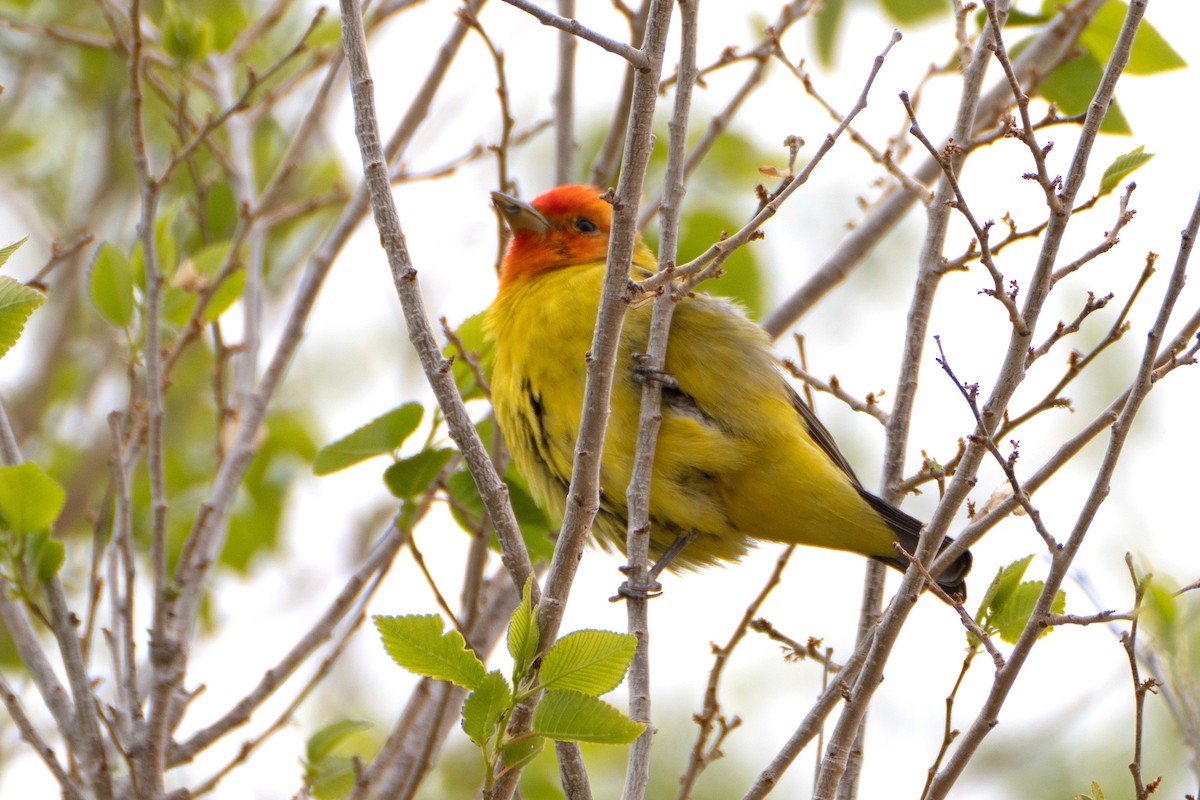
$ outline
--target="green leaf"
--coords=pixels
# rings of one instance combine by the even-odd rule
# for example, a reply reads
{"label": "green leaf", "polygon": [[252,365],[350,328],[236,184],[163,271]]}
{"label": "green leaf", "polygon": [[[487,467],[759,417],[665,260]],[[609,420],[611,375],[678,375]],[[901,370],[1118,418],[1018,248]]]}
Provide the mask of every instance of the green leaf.
{"label": "green leaf", "polygon": [[461,634],[453,629],[442,635],[444,623],[441,617],[436,615],[410,615],[406,616],[377,616],[372,617],[381,636],[386,650],[397,664],[416,674],[440,680],[444,680],[469,689],[478,689],[484,679],[487,668],[474,652],[468,649]]}
{"label": "green leaf", "polygon": [[[495,356],[493,342],[484,334],[484,323],[487,312],[480,312],[466,319],[455,332],[467,353],[472,354],[485,378],[490,380]],[[483,389],[479,386],[474,373],[455,345],[448,344],[444,351],[444,357],[449,358],[453,357],[452,374],[464,400],[479,399],[485,397]]]}
{"label": "green leaf", "polygon": [[846,0],[827,0],[817,10],[813,27],[813,32],[818,59],[822,66],[833,67],[835,58],[839,32],[845,11]]}
{"label": "green leaf", "polygon": [[305,760],[311,764],[318,763],[328,757],[337,746],[350,736],[373,727],[373,723],[361,720],[343,719],[326,725],[309,737],[306,743],[306,751]]}
{"label": "green leaf", "polygon": [[1117,157],[1106,169],[1102,176],[1099,191],[1099,195],[1105,195],[1113,191],[1124,178],[1153,158],[1154,154],[1144,153],[1144,145]]}
{"label": "green leaf", "polygon": [[999,570],[986,591],[980,605],[980,609],[975,620],[978,625],[984,625],[988,614],[992,608],[999,607],[1004,604],[1020,582],[1034,556],[1032,554],[1009,564],[1009,565]]}
{"label": "green leaf", "polygon": [[1150,577],[1143,599],[1144,617],[1145,622],[1165,652],[1172,652],[1177,646],[1177,624],[1179,613],[1178,597],[1156,577]]}
{"label": "green leaf", "polygon": [[[703,282],[698,288],[709,294],[731,298],[745,306],[751,319],[759,319],[767,308],[767,290],[763,267],[758,256],[760,249],[753,242],[738,249],[723,263],[721,277]],[[685,213],[681,223],[681,235],[678,247],[679,254],[698,254],[711,246],[721,232],[734,232],[742,226],[729,214],[709,208],[697,207],[693,204]],[[657,249],[657,235],[652,232],[646,235],[647,244]]]}
{"label": "green leaf", "polygon": [[541,507],[536,503],[530,494],[524,480],[519,475],[511,462],[505,476],[505,481],[508,487],[509,499],[521,531],[522,538],[533,561],[548,561],[552,559],[557,530]]}
{"label": "green leaf", "polygon": [[[1051,20],[1057,12],[1057,7],[1059,0],[1055,0],[1054,4],[1048,9],[1044,9],[1037,13],[1031,13],[1010,7],[1008,14],[1004,22],[1004,28],[1042,24]],[[988,16],[986,10],[980,10],[976,15],[976,22],[981,28],[988,23]]]}
{"label": "green leaf", "polygon": [[399,460],[388,467],[384,474],[384,480],[390,492],[396,497],[402,499],[412,498],[427,491],[438,475],[454,455],[456,451],[452,448],[427,449],[411,457]]}
{"label": "green leaf", "polygon": [[161,41],[164,49],[181,67],[204,59],[211,48],[213,29],[211,24],[190,12],[181,12],[177,3],[167,3],[162,28]]}
{"label": "green leaf", "polygon": [[26,131],[11,129],[6,130],[0,130],[0,159],[14,161],[19,157],[23,157],[36,147],[40,141],[38,137]]}
{"label": "green leaf", "polygon": [[393,409],[318,451],[313,468],[315,475],[326,475],[346,468],[375,456],[393,452],[414,432],[420,423],[424,408],[418,403],[410,402]]}
{"label": "green leaf", "polygon": [[307,40],[307,46],[312,50],[340,45],[341,37],[341,21],[339,16],[326,14],[317,25]]}
{"label": "green leaf", "polygon": [[[1087,52],[1061,65],[1050,73],[1038,88],[1038,93],[1047,100],[1055,103],[1062,112],[1068,115],[1081,114],[1087,110],[1103,75],[1103,64],[1092,54]],[[1115,99],[1110,105],[1101,126],[1101,132],[1115,134],[1129,134],[1133,131]]]}
{"label": "green leaf", "polygon": [[[1167,42],[1155,28],[1144,19],[1140,22],[1125,72],[1134,75],[1148,75],[1185,67],[1186,62]],[[1106,63],[1114,50],[1128,10],[1128,4],[1119,0],[1110,0],[1099,9],[1080,37],[1080,42],[1100,63]]]}
{"label": "green leaf", "polygon": [[47,475],[32,461],[13,466],[0,467],[0,514],[6,527],[15,534],[24,535],[48,528],[54,523],[64,506],[66,495],[64,488],[56,481]]}
{"label": "green leaf", "polygon": [[549,690],[576,692],[596,697],[610,691],[620,684],[634,654],[637,640],[633,635],[597,630],[581,630],[567,634],[554,643],[543,659],[539,674],[542,685]]}
{"label": "green leaf", "polygon": [[40,581],[47,581],[54,577],[60,570],[65,560],[65,544],[60,540],[52,538],[47,530],[42,530],[29,536],[26,552],[26,562],[30,572]]}
{"label": "green leaf", "polygon": [[0,249],[0,267],[2,267],[13,254],[30,238],[26,236],[13,243]]}
{"label": "green leaf", "polygon": [[45,302],[45,297],[41,292],[7,276],[0,276],[0,356],[4,355],[18,341],[26,322],[35,310]]}
{"label": "green leaf", "polygon": [[355,761],[350,757],[331,756],[306,769],[305,782],[311,791],[311,795],[318,800],[335,800],[346,796],[354,789],[355,773]]}
{"label": "green leaf", "polygon": [[447,480],[447,491],[453,503],[450,510],[456,522],[465,530],[469,532],[475,531],[484,512],[484,504],[472,477],[465,468],[453,473]]}
{"label": "green leaf", "polygon": [[305,768],[304,780],[314,797],[320,800],[332,800],[346,796],[353,788],[355,776],[354,760],[346,755],[335,755],[334,751],[349,737],[372,727],[372,723],[359,720],[344,719],[328,724],[312,735],[306,743],[306,754],[303,760]]}
{"label": "green leaf", "polygon": [[530,575],[523,588],[521,600],[511,616],[507,634],[507,648],[514,661],[513,674],[513,682],[518,686],[528,673],[538,649],[540,633],[536,618],[536,607],[532,602],[532,589],[534,577]]}
{"label": "green leaf", "polygon": [[[173,202],[160,214],[155,226],[155,244],[156,266],[159,273],[165,275],[174,274],[179,260],[179,248],[175,225],[182,215],[186,217],[187,212],[181,213],[185,206],[183,199],[179,198]],[[144,262],[136,272],[135,277],[144,288],[145,269]]]}
{"label": "green leaf", "polygon": [[513,696],[507,681],[499,671],[490,671],[484,678],[480,686],[469,694],[464,704],[462,716],[462,728],[476,745],[483,747],[496,738],[499,721],[513,706]]}
{"label": "green leaf", "polygon": [[[246,283],[246,270],[239,265],[213,290],[211,298],[203,316],[206,322],[214,322],[242,296]],[[212,280],[216,280],[226,261],[230,243],[219,243],[205,248],[195,255],[192,260],[198,270],[207,275]]]}
{"label": "green leaf", "polygon": [[592,696],[570,691],[551,691],[546,694],[535,710],[532,725],[532,732],[557,741],[573,741],[606,744],[627,744],[633,742],[646,729],[644,724],[634,722],[612,706]]}
{"label": "green leaf", "polygon": [[883,8],[894,21],[905,24],[920,22],[938,15],[946,15],[950,9],[943,0],[881,0]]}
{"label": "green leaf", "polygon": [[501,747],[501,752],[504,766],[508,769],[521,768],[528,764],[543,750],[546,739],[540,736],[527,736],[516,741],[510,742]]}
{"label": "green leaf", "polygon": [[130,263],[124,254],[111,243],[106,242],[98,248],[90,270],[88,282],[90,299],[95,307],[108,322],[124,329],[132,323],[134,306],[134,278]]}
{"label": "green leaf", "polygon": [[[520,527],[521,534],[532,560],[550,560],[553,554],[555,528],[546,514],[537,504],[529,493],[524,480],[511,463],[504,477],[508,487],[509,499]],[[462,529],[470,533],[477,530],[485,510],[482,498],[469,472],[464,468],[453,473],[446,482],[447,491],[452,501],[451,514]],[[498,551],[498,540],[493,536],[491,544]]]}
{"label": "green leaf", "polygon": [[[989,620],[989,627],[997,632],[1003,641],[1010,644],[1015,644],[1028,623],[1044,587],[1044,581],[1030,581],[1019,584],[1003,603],[995,608]],[[1059,590],[1051,604],[1051,613],[1062,613],[1065,608],[1065,592]],[[1047,627],[1039,634],[1039,638],[1048,634],[1053,628]]]}
{"label": "green leaf", "polygon": [[204,310],[203,321],[214,322],[240,298],[245,288],[246,274],[239,261],[234,261],[235,267],[221,280],[219,285],[214,286],[229,258],[230,242],[224,241],[208,245],[183,261],[175,271],[170,284],[169,300],[165,314],[173,324],[182,325],[189,319],[196,305],[198,295],[209,294],[210,298]]}

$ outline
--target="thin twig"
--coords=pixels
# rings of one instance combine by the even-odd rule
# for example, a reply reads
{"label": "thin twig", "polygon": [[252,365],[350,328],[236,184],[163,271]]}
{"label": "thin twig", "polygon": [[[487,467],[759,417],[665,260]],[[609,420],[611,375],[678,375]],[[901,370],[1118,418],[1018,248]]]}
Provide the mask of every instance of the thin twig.
{"label": "thin twig", "polygon": [[1150,574],[1139,578],[1134,567],[1132,556],[1126,552],[1125,559],[1134,588],[1134,606],[1131,618],[1130,631],[1121,635],[1121,642],[1128,657],[1133,688],[1135,712],[1133,758],[1129,766],[1135,790],[1136,800],[1146,800],[1156,789],[1162,777],[1145,784],[1143,777],[1143,749],[1144,707],[1147,693],[1154,693],[1159,683],[1153,676],[1143,681],[1140,676],[1137,654],[1138,614],[1141,608]]}
{"label": "thin twig", "polygon": [[[892,191],[876,204],[804,283],[767,315],[761,324],[774,339],[779,337],[833,288],[843,282],[918,200],[912,192]],[[1033,37],[1012,65],[1029,92],[1074,48],[1081,33],[1106,0],[1076,0],[1063,7],[1054,21]],[[1011,105],[1012,91],[1006,82],[981,97],[972,116],[973,125],[966,129],[967,137],[955,139],[964,148],[975,134],[990,130]],[[909,173],[920,183],[933,182],[941,173],[941,167],[931,157]],[[977,59],[972,59],[966,74],[977,72]]]}
{"label": "thin twig", "polygon": [[[577,144],[575,140],[574,121],[575,110],[574,89],[577,37],[565,31],[559,34],[558,47],[558,68],[554,99],[555,135],[555,183],[559,185],[570,183],[574,172],[573,165]],[[559,16],[572,19],[575,15],[575,0],[558,0]]]}
{"label": "thin twig", "polygon": [[40,735],[25,711],[19,697],[4,678],[0,676],[0,698],[23,740],[31,746],[55,778],[64,796],[70,800],[86,800],[82,789],[60,764],[53,750]]}
{"label": "thin twig", "polygon": [[509,4],[529,14],[544,25],[551,26],[577,37],[596,44],[607,51],[620,56],[642,72],[650,69],[650,62],[646,54],[641,50],[598,33],[586,27],[574,19],[566,19],[545,10],[527,0],[503,0]]}
{"label": "thin twig", "polygon": [[[704,694],[703,709],[692,717],[699,727],[696,740],[692,747],[688,763],[680,779],[681,786],[676,800],[686,800],[690,798],[696,782],[703,770],[720,756],[719,743],[739,722],[736,717],[729,721],[722,713],[718,696],[718,689],[729,659],[750,628],[756,615],[771,592],[781,581],[783,571],[795,549],[795,545],[790,545],[781,552],[771,573],[760,591],[747,607],[738,623],[723,646],[712,645],[713,662]],[[715,725],[719,729],[718,742],[709,743]]]}
{"label": "thin twig", "polygon": [[[888,426],[882,480],[883,498],[893,502],[899,501],[894,488],[902,476],[916,392],[934,295],[937,289],[950,210],[946,202],[954,195],[947,175],[955,175],[965,154],[950,150],[948,169],[944,169],[928,212],[928,225],[920,256],[919,270],[910,306],[899,377]],[[863,726],[870,700],[881,681],[886,660],[914,603],[894,601],[874,626],[869,640],[860,640],[860,649],[870,641],[870,651],[855,684],[855,689],[827,741],[813,795],[819,800],[854,794],[862,750]],[[956,119],[949,138],[951,142],[969,139],[982,93],[985,59],[977,57],[963,74]],[[931,573],[937,575],[935,555],[949,525],[952,511],[966,496],[966,486],[951,484],[931,521],[922,532],[914,557],[935,566]],[[864,583],[860,631],[865,631],[880,611],[883,579],[882,568],[870,565]],[[917,597],[924,578],[916,568],[907,571],[896,594],[898,598]],[[989,37],[986,31],[975,48],[978,55],[987,45]],[[843,777],[849,775],[845,790],[842,786]]]}

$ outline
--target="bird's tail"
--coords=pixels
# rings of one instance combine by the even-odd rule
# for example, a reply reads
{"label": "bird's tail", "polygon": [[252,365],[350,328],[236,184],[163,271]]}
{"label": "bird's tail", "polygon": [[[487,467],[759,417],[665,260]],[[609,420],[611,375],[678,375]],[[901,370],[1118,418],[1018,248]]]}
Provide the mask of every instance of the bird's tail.
{"label": "bird's tail", "polygon": [[[900,546],[908,555],[915,553],[923,524],[919,521],[889,503],[866,492],[861,492],[864,498],[883,518],[896,535]],[[935,579],[938,585],[951,597],[961,602],[966,601],[967,593],[965,578],[971,568],[973,559],[970,551],[964,551],[956,560]],[[877,560],[902,572],[907,571],[910,560],[898,552],[895,557],[876,557]],[[954,542],[953,538],[945,537],[938,550],[939,554]]]}

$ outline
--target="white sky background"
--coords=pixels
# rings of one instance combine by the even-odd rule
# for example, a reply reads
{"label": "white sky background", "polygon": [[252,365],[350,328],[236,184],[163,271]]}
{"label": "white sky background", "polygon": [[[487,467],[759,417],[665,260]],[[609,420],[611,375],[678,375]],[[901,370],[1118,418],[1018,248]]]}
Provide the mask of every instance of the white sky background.
{"label": "white sky background", "polygon": [[[200,649],[190,673],[209,685],[184,726],[202,725],[245,693],[337,591],[356,556],[364,518],[387,501],[378,461],[304,485],[296,492],[287,569],[272,567],[251,585],[225,578],[217,594],[217,614],[226,626],[214,647]],[[1081,348],[1103,335],[1151,250],[1162,253],[1158,273],[1132,316],[1133,330],[1098,367],[1108,378],[1085,384],[1105,403],[1129,381],[1200,184],[1192,122],[1183,111],[1198,89],[1195,68],[1164,75],[1124,79],[1117,96],[1134,128],[1132,138],[1101,137],[1081,200],[1089,196],[1111,158],[1142,144],[1157,157],[1136,173],[1135,218],[1117,249],[1058,293],[1035,339],[1041,340],[1058,318],[1073,319],[1088,289],[1118,297],[1071,346]],[[1200,370],[1185,368],[1158,387],[1140,416],[1112,490],[1078,561],[1109,608],[1126,609],[1132,601],[1122,555],[1130,550],[1184,583],[1200,575],[1200,548],[1192,505],[1200,436],[1189,422],[1200,393]],[[291,372],[284,392],[317,401],[330,440],[401,402],[430,398],[413,358],[377,234],[368,224],[335,266],[308,331],[309,348]],[[869,718],[866,765],[860,797],[917,797],[941,739],[943,701],[957,674],[964,647],[963,629],[951,611],[929,597],[920,601],[897,647]],[[1060,630],[1038,645],[981,753],[1034,735],[1082,741],[1100,725],[1120,736],[1120,760],[1130,757],[1132,701],[1124,653],[1111,633],[1094,628]],[[484,160],[446,180],[399,186],[394,193],[430,313],[458,322],[486,306],[494,294],[495,219],[486,196],[496,183],[494,163]],[[883,251],[801,322],[812,372],[823,377],[835,373],[856,396],[893,387],[922,228],[913,213]],[[766,544],[738,566],[664,580],[666,594],[652,605],[652,663],[656,711],[670,714],[689,744],[711,660],[709,641],[724,641],[773,566],[780,547]],[[413,681],[388,660],[371,629],[365,631],[327,688],[345,682],[263,750],[260,765],[228,779],[217,796],[274,798],[291,795],[305,736],[334,717],[369,715],[389,724]],[[856,199],[880,171],[846,139],[770,225],[761,248],[778,299],[802,282],[861,213]],[[751,634],[733,658],[724,684],[723,709],[746,720],[724,749],[755,768],[767,763],[819,690],[819,667],[783,663],[776,645]],[[852,651],[864,561],[854,555],[801,548],[762,614],[794,638],[821,637],[844,660]],[[407,158],[414,168],[436,166],[499,134],[492,65],[478,38],[470,37]],[[990,281],[978,270],[946,278],[933,323],[959,376],[990,390],[1004,342],[1000,306],[976,293]],[[433,3],[402,16],[371,44],[375,87],[385,136],[402,112],[449,26],[449,3]],[[549,115],[557,33],[497,1],[486,8],[481,21],[507,56],[513,113],[521,124]],[[913,89],[930,60],[942,60],[952,45],[948,23],[913,30],[891,51],[857,127],[879,146],[904,124],[898,91]],[[744,108],[736,127],[785,159],[784,136],[803,135],[809,155],[834,124],[776,64],[767,87]],[[1007,210],[1026,224],[1043,216],[1039,191],[1018,177],[1028,166],[1019,144],[1010,142],[972,158],[964,181],[977,217],[999,219]],[[927,347],[907,467],[916,470],[923,449],[944,460],[974,422]],[[861,11],[848,20],[835,76],[816,71],[819,89],[838,109],[849,110],[893,25]],[[625,609],[601,600],[614,593],[621,558],[588,551],[562,629],[625,629]],[[869,488],[878,484],[884,432],[875,421],[819,394],[816,406]],[[701,65],[727,46],[751,45],[760,34],[746,19],[772,19],[776,3],[706,3],[701,10]],[[582,42],[577,77],[580,133],[608,114],[620,80],[620,59]],[[971,597],[976,603],[996,569],[1041,547],[1026,520],[1009,520],[977,547]],[[444,516],[418,530],[418,541],[446,595],[455,598],[466,539]],[[1078,413],[1048,415],[1021,433],[1021,468],[1029,471],[1102,405],[1075,391]],[[372,613],[428,613],[437,606],[404,552],[372,607]],[[1092,475],[1079,469],[1057,477],[1035,499],[1054,535],[1064,541]],[[1194,5],[1154,1],[1146,16],[1193,65],[1200,61]],[[550,133],[511,160],[525,197],[551,187]],[[957,80],[943,78],[928,87],[920,118],[931,139],[941,141],[958,94]],[[749,66],[735,66],[713,76],[695,98],[693,124],[698,127],[722,106]],[[1078,223],[1063,252],[1066,260],[1095,243],[1116,217],[1115,195]],[[1173,776],[1161,793],[1174,798],[1197,788],[1179,774],[1180,758],[1165,742],[1150,742],[1146,772]],[[991,672],[983,656],[960,693],[954,724],[965,728],[991,683]],[[580,2],[581,21],[621,37],[624,24],[605,2]],[[342,104],[333,138],[353,172],[359,166],[348,102]],[[813,755],[806,750],[776,795],[806,796],[811,785]],[[968,800],[1000,800],[1005,792],[966,773],[953,795]],[[1057,140],[1050,169],[1065,173],[1074,137],[1064,128],[1042,136]],[[1066,349],[1039,361],[1038,390],[1057,380]],[[1000,265],[1018,279],[1028,275],[1032,250],[1012,251]],[[802,23],[784,40],[793,59],[806,54],[810,39]],[[739,219],[754,209],[752,173],[743,194],[729,200]],[[1066,585],[1069,612],[1096,611],[1075,584]],[[906,500],[905,509],[926,519],[936,499],[928,494]],[[972,497],[982,503],[1001,477],[989,466]],[[23,777],[0,786],[2,798],[32,796]],[[1194,280],[1179,304],[1178,319],[1189,315],[1200,301]],[[948,253],[966,246],[965,229],[956,226]],[[1032,386],[1019,392],[1014,408],[1041,396]],[[1055,788],[1061,797],[1088,789],[1085,782]],[[258,714],[247,732],[258,732],[274,715]],[[1102,450],[1093,446],[1080,461],[1093,468]],[[1089,781],[1110,765],[1080,765]],[[1035,560],[1028,577],[1040,577],[1046,565]],[[206,775],[221,762],[208,761],[196,771]],[[795,354],[786,336],[779,351]]]}

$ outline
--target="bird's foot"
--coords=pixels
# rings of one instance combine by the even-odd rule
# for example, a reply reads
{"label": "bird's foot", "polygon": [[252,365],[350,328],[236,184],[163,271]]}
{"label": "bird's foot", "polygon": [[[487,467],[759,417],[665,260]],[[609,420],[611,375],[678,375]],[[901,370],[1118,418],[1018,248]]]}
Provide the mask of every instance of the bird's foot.
{"label": "bird's foot", "polygon": [[[617,594],[609,598],[611,602],[618,602],[623,599],[632,599],[647,600],[662,595],[662,586],[655,578],[652,572],[641,571],[638,576],[631,580],[627,580],[621,583],[617,590]],[[628,575],[633,571],[627,566],[620,568],[622,572]]]}
{"label": "bird's foot", "polygon": [[653,381],[660,383],[665,388],[678,390],[679,386],[672,373],[665,370],[652,367],[648,364],[649,358],[646,354],[634,353],[631,357],[636,364],[632,369],[635,381],[643,384]]}
{"label": "bird's foot", "polygon": [[693,532],[685,535],[679,535],[653,565],[647,570],[638,570],[634,575],[634,568],[628,565],[620,568],[621,572],[633,578],[622,583],[616,595],[610,598],[611,603],[624,599],[648,599],[662,595],[662,587],[657,578],[661,573],[698,534]]}

